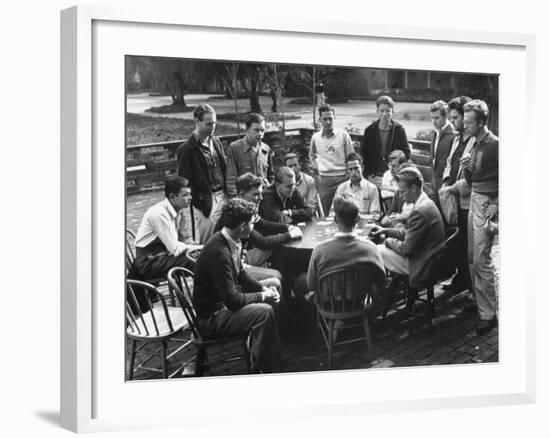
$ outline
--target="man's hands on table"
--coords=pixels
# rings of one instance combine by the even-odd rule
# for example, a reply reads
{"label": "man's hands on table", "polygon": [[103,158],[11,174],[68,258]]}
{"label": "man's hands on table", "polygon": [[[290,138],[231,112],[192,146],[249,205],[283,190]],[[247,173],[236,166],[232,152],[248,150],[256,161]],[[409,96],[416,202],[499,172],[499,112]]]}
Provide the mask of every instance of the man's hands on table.
{"label": "man's hands on table", "polygon": [[262,302],[264,302],[270,304],[276,304],[280,302],[280,297],[279,293],[276,288],[269,286],[265,286],[264,285],[262,293],[261,291],[262,297]]}
{"label": "man's hands on table", "polygon": [[289,224],[288,231],[292,239],[298,239],[302,238],[303,234],[300,228],[296,226],[290,225]]}

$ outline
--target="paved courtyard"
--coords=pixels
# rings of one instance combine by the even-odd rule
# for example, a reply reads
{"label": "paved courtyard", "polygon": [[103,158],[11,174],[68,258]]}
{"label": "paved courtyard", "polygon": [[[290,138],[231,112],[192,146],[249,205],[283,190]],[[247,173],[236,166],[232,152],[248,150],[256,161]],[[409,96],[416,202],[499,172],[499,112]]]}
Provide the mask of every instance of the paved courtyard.
{"label": "paved courtyard", "polygon": [[[434,321],[434,330],[430,331],[424,320],[395,311],[391,312],[385,322],[378,318],[370,323],[374,347],[368,350],[365,342],[349,344],[335,348],[333,359],[333,369],[354,369],[361,368],[461,364],[477,364],[487,362],[498,362],[498,328],[482,336],[477,335],[475,331],[477,319],[476,314],[462,312],[467,299],[467,292],[453,294],[443,291],[441,285],[435,288],[436,302],[436,317]],[[303,303],[298,303],[292,314],[289,327],[283,338],[285,361],[283,372],[318,371],[327,369],[327,351],[316,331],[308,309]],[[127,227],[136,231],[144,213],[149,206],[162,199],[163,192],[149,192],[149,193],[127,196]],[[229,375],[246,373],[244,361],[240,360],[212,367],[207,375]],[[175,372],[184,363],[192,360],[195,351],[191,345],[176,353],[169,361],[169,373]],[[159,374],[151,371],[139,370],[134,374],[134,380],[159,378]],[[160,361],[154,356],[147,366],[159,367]],[[141,350],[144,356],[155,350],[150,345]],[[182,346],[181,342],[171,342],[169,346],[173,349]],[[179,372],[173,377],[184,377],[191,368],[187,368],[185,372]],[[232,352],[220,351],[219,355],[223,357]],[[494,256],[498,257],[498,244],[494,249]],[[182,338],[188,338],[189,333],[183,332]]]}

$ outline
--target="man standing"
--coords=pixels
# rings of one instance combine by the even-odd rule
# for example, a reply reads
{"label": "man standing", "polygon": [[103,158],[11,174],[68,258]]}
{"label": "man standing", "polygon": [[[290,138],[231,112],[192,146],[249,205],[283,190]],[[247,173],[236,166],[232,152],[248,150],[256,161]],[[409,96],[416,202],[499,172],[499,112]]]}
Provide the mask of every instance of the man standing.
{"label": "man standing", "polygon": [[433,168],[433,175],[431,184],[433,192],[432,197],[434,201],[438,202],[438,192],[441,187],[443,174],[447,161],[456,133],[451,123],[448,119],[448,106],[444,101],[438,100],[431,105],[430,110],[431,119],[435,130],[435,134],[430,146],[430,157]]}
{"label": "man standing", "polygon": [[336,196],[348,195],[351,200],[358,207],[360,217],[369,221],[374,221],[378,220],[381,214],[378,189],[374,184],[363,178],[363,167],[361,157],[355,153],[351,153],[346,158],[346,163],[349,180],[341,184],[336,191]]}
{"label": "man standing", "polygon": [[281,357],[282,348],[273,309],[269,304],[279,303],[279,293],[273,288],[264,286],[249,276],[243,268],[241,260],[241,239],[247,239],[253,228],[252,219],[256,213],[254,204],[238,199],[233,199],[223,206],[224,226],[220,232],[215,233],[202,250],[195,267],[193,302],[200,325],[206,336],[219,337],[251,333],[251,354],[253,358],[253,367],[255,371],[267,372],[274,371]]}
{"label": "man standing", "polygon": [[385,267],[390,271],[409,277],[409,285],[414,288],[420,286],[427,280],[429,276],[432,259],[444,242],[445,234],[443,220],[437,207],[422,189],[423,183],[422,175],[418,169],[411,167],[406,167],[399,171],[397,176],[400,196],[406,202],[415,204],[408,218],[406,228],[384,228],[376,227],[371,231],[372,235],[377,236],[384,234],[386,238],[384,244],[378,245]]}
{"label": "man standing", "polygon": [[376,101],[378,119],[372,123],[365,129],[361,147],[361,153],[365,167],[365,177],[380,187],[383,175],[388,169],[388,158],[390,153],[395,150],[402,150],[408,160],[410,156],[410,149],[405,130],[402,125],[393,119],[394,106],[394,102],[392,98],[388,96],[380,96]]}
{"label": "man standing", "polygon": [[464,126],[466,133],[476,139],[470,156],[466,155],[461,160],[466,181],[471,185],[471,197],[469,215],[469,229],[473,234],[473,287],[480,320],[477,330],[478,335],[491,331],[497,324],[497,304],[494,273],[491,252],[494,236],[489,227],[490,221],[498,215],[499,188],[498,167],[498,158],[499,140],[487,127],[489,112],[487,104],[481,100],[472,100],[464,105]]}
{"label": "man standing", "polygon": [[463,96],[452,99],[449,103],[449,117],[457,134],[454,139],[443,175],[443,182],[441,191],[448,190],[458,199],[458,209],[457,222],[459,230],[457,241],[458,252],[457,257],[457,272],[450,283],[442,287],[446,290],[458,292],[468,289],[473,294],[469,266],[468,231],[468,219],[471,189],[464,178],[463,171],[459,160],[465,155],[470,155],[475,139],[464,130],[464,105],[472,99]]}
{"label": "man standing", "polygon": [[287,153],[284,159],[284,166],[291,168],[294,172],[296,177],[296,189],[300,194],[306,203],[306,204],[316,208],[317,204],[317,190],[315,185],[315,181],[313,177],[303,172],[302,171],[298,156],[294,153]]}
{"label": "man standing", "polygon": [[321,200],[323,211],[326,215],[331,207],[335,192],[338,186],[347,179],[347,172],[345,159],[347,155],[354,151],[351,139],[349,135],[345,130],[334,127],[335,112],[333,107],[327,104],[322,104],[318,110],[322,127],[321,131],[317,132],[312,136],[310,148],[310,158],[313,169],[319,174],[318,189]]}
{"label": "man standing", "polygon": [[174,177],[167,180],[164,187],[165,199],[149,208],[144,215],[135,239],[136,257],[129,277],[145,280],[165,277],[168,271],[174,267],[192,268],[191,263],[185,256],[187,250],[202,247],[195,245],[190,245],[180,241],[180,232],[183,210],[188,207],[191,194],[187,180],[181,177]]}
{"label": "man standing", "polygon": [[260,216],[266,220],[276,222],[288,224],[295,224],[310,221],[313,216],[313,208],[305,203],[299,192],[295,190],[296,183],[294,171],[287,167],[283,166],[278,169],[275,178],[275,182],[263,192],[263,199],[260,204]]}
{"label": "man standing", "polygon": [[188,140],[179,147],[177,152],[178,166],[178,175],[184,177],[189,181],[192,195],[192,204],[195,208],[197,213],[197,221],[200,243],[205,243],[213,233],[215,225],[221,214],[221,209],[226,199],[225,190],[226,160],[222,145],[219,139],[213,135],[216,124],[216,113],[210,105],[198,105],[193,112],[195,128]]}
{"label": "man standing", "polygon": [[227,193],[230,198],[237,196],[236,182],[238,177],[247,172],[249,172],[261,178],[265,187],[273,181],[272,151],[268,145],[262,142],[266,128],[265,120],[263,116],[255,113],[251,113],[246,120],[246,135],[242,138],[231,143],[227,151],[227,173],[226,177]]}

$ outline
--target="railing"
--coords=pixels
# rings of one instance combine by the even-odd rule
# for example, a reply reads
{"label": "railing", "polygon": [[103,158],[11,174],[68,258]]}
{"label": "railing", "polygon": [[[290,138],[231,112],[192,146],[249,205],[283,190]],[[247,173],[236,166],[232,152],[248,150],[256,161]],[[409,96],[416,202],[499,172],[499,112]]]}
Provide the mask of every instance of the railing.
{"label": "railing", "polygon": [[[185,140],[130,146],[126,148],[126,184],[127,194],[143,192],[162,188],[167,177],[175,175],[177,171],[176,153],[178,148]],[[278,168],[282,163],[283,157],[289,152],[294,152],[303,157],[307,157],[311,137],[315,131],[307,128],[299,128],[286,131],[284,138],[280,131],[270,131],[265,134],[264,141],[274,149],[274,166]],[[429,142],[414,140],[409,142],[412,149],[412,161],[417,165],[427,181],[431,179],[431,169],[429,161]],[[230,143],[241,137],[239,134],[219,136],[226,150]],[[362,134],[350,133],[351,137],[358,151],[362,138]]]}

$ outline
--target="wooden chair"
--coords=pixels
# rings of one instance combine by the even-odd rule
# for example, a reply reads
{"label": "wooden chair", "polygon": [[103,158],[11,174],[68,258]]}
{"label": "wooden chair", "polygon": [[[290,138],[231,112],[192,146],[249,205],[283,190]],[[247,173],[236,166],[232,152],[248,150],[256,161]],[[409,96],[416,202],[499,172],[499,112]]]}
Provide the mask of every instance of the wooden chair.
{"label": "wooden chair", "polygon": [[[328,350],[328,368],[332,369],[332,353],[335,346],[361,341],[366,341],[369,350],[372,346],[368,314],[368,309],[372,305],[374,288],[378,286],[381,280],[380,274],[373,265],[365,264],[357,267],[344,269],[324,274],[319,278],[317,288],[313,298],[317,311],[317,324]],[[347,330],[362,327],[365,334],[335,342],[335,321],[341,321],[343,324],[340,330]]]}
{"label": "wooden chair", "polygon": [[[413,316],[421,317],[426,319],[430,330],[433,330],[433,321],[436,312],[434,288],[440,282],[447,279],[453,274],[456,267],[453,262],[454,258],[453,254],[455,250],[454,245],[459,232],[458,227],[453,226],[446,229],[445,234],[445,240],[439,251],[435,254],[431,264],[430,273],[427,281],[418,288],[416,292],[426,291],[426,296],[423,298],[416,293],[411,295],[408,276],[405,276],[393,273],[392,274],[396,282],[403,284],[404,292],[405,306],[403,309],[397,308],[394,310]],[[415,310],[416,302],[423,302],[427,304],[427,311],[424,313],[420,313]],[[383,316],[386,318],[388,308]]]}
{"label": "wooden chair", "polygon": [[[183,309],[178,306],[167,306],[165,299],[155,286],[148,283],[136,280],[127,280],[126,321],[127,319],[126,336],[131,342],[131,348],[128,379],[132,380],[136,370],[143,369],[162,373],[163,378],[173,377],[183,366],[168,376],[168,360],[177,353],[190,344],[189,340],[169,355],[167,343],[170,340],[181,341],[174,337],[178,335],[188,326]],[[157,342],[161,344],[161,348],[154,351],[136,367],[134,368],[137,350],[137,341],[145,344]],[[155,354],[161,351],[162,369],[150,368],[144,366]],[[138,294],[143,294],[143,298],[138,300]]]}
{"label": "wooden chair", "polygon": [[200,326],[192,301],[192,295],[190,282],[193,278],[193,274],[189,269],[178,267],[170,269],[167,276],[170,287],[174,292],[182,307],[190,329],[192,333],[192,341],[197,349],[195,368],[195,376],[203,376],[205,370],[209,369],[214,362],[208,362],[208,350],[222,346],[226,346],[239,343],[242,349],[242,353],[228,357],[216,362],[228,362],[240,359],[244,356],[247,372],[251,373],[251,367],[250,354],[247,342],[248,340],[248,333],[235,336],[209,338],[205,336]]}

